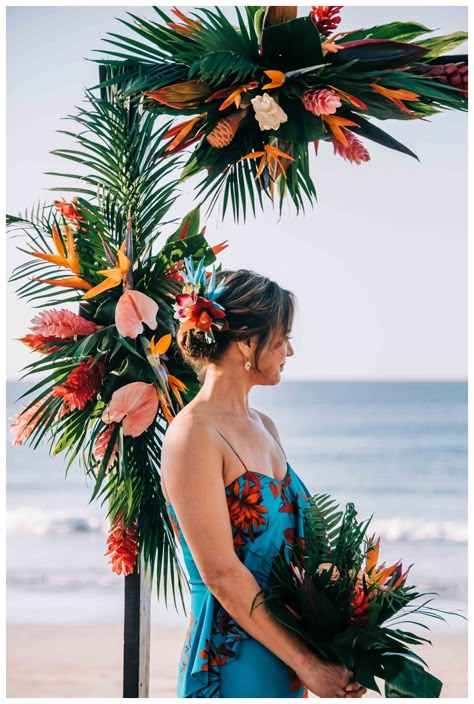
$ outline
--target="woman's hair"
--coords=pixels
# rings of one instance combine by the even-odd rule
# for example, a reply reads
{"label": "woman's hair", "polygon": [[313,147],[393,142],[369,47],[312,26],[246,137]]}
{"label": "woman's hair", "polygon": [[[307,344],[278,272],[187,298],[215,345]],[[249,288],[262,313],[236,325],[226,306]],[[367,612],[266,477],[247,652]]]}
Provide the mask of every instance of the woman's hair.
{"label": "woman's hair", "polygon": [[191,365],[201,380],[207,363],[218,360],[234,340],[242,340],[257,335],[257,345],[255,353],[255,368],[259,370],[258,361],[265,346],[285,336],[292,328],[296,305],[296,297],[292,292],[282,288],[275,282],[250,270],[240,269],[236,271],[224,270],[216,273],[216,284],[224,279],[225,290],[218,296],[217,301],[224,309],[230,327],[227,331],[212,330],[216,341],[208,344],[204,338],[204,332],[197,330],[188,330],[183,333],[178,328],[177,339],[178,347],[185,361]]}

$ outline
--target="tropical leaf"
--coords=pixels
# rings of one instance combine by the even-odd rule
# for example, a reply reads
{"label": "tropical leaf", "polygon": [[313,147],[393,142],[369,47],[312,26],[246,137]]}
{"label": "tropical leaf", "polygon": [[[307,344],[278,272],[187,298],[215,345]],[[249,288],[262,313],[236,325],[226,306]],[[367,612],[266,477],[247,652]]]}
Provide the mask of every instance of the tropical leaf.
{"label": "tropical leaf", "polygon": [[424,47],[428,51],[423,60],[428,61],[456,48],[464,43],[468,38],[468,33],[466,32],[460,31],[449,34],[424,40],[419,42],[419,45]]}
{"label": "tropical leaf", "polygon": [[368,39],[387,39],[400,42],[410,42],[423,34],[430,33],[434,31],[419,23],[413,22],[394,22],[374,26],[370,28],[358,30],[345,34],[335,40],[336,44],[345,44],[348,40],[349,42]]}

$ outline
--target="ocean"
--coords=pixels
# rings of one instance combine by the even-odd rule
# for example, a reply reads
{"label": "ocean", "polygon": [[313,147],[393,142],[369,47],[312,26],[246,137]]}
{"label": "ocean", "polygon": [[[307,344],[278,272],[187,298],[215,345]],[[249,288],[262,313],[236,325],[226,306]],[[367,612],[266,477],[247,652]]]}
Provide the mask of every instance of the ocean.
{"label": "ocean", "polygon": [[[254,387],[250,394],[250,405],[273,417],[290,463],[312,493],[329,493],[343,506],[350,501],[355,504],[360,520],[373,515],[370,532],[381,536],[380,558],[389,565],[401,558],[405,567],[413,563],[408,580],[424,592],[437,592],[431,605],[467,615],[467,382],[349,382],[283,381],[275,387]],[[35,450],[22,446],[13,448],[7,427],[7,622],[12,623],[120,623],[123,618],[123,578],[113,574],[105,556],[108,525],[99,502],[88,504],[93,486],[79,466],[74,464],[65,477],[65,462],[61,455],[51,459],[46,445]],[[181,606],[177,611],[170,596],[168,606],[152,592],[151,622],[167,625],[185,625],[188,620]],[[24,381],[7,383],[7,418],[14,415],[22,405],[14,402],[29,386]],[[447,624],[429,619],[430,628],[443,632],[467,629],[466,620],[449,616]]]}

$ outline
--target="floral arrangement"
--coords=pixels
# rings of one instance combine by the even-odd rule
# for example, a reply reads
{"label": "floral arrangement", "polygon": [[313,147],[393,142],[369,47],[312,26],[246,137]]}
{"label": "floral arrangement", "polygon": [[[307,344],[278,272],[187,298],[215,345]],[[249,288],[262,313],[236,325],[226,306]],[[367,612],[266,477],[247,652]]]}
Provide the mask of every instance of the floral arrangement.
{"label": "floral arrangement", "polygon": [[[350,502],[343,513],[328,494],[308,497],[308,505],[304,510],[304,537],[291,546],[283,545],[272,565],[268,584],[256,595],[251,609],[265,602],[271,615],[300,635],[312,650],[321,658],[344,664],[358,683],[380,693],[375,677],[385,680],[385,697],[438,697],[443,684],[423,668],[424,662],[409,646],[431,642],[399,627],[406,617],[408,623],[417,623],[411,619],[417,614],[444,620],[441,610],[428,606],[429,600],[416,604],[411,602],[429,595],[418,593],[415,587],[405,585],[411,565],[405,572],[400,561],[393,565],[378,564],[380,539],[365,537],[371,518],[359,523],[354,505]],[[261,594],[263,600],[255,604]]]}
{"label": "floral arrangement", "polygon": [[114,47],[101,62],[121,67],[120,84],[129,96],[142,101],[145,109],[175,117],[186,117],[163,134],[167,141],[164,153],[171,155],[194,145],[181,177],[204,173],[197,190],[199,196],[210,201],[210,208],[221,198],[224,213],[230,202],[235,220],[246,213],[248,202],[253,210],[264,193],[274,200],[276,191],[281,206],[288,193],[298,210],[317,196],[310,172],[308,148],[313,144],[317,154],[320,142],[331,142],[335,154],[356,165],[371,159],[364,139],[417,158],[415,154],[371,120],[414,120],[427,118],[444,109],[467,110],[467,55],[443,55],[466,41],[466,32],[419,39],[433,31],[416,22],[395,22],[352,31],[337,32],[342,6],[313,6],[309,14],[299,17],[297,6],[248,6],[235,8],[238,26],[233,26],[219,8],[200,8],[186,15],[175,9],[173,18],[158,7],[154,8],[162,23],[131,16],[134,22],[121,21],[134,32],[134,36],[114,35],[106,41]]}
{"label": "floral arrangement", "polygon": [[[215,273],[204,270],[228,244],[208,245],[197,208],[186,215],[175,231],[164,235],[164,220],[176,196],[176,182],[167,178],[175,162],[153,158],[159,151],[167,127],[155,130],[156,115],[142,112],[117,93],[113,100],[87,94],[87,107],[71,118],[78,132],[68,133],[76,139],[76,149],[57,150],[58,155],[87,165],[88,171],[73,188],[62,188],[82,195],[33,209],[30,215],[7,217],[9,228],[26,234],[28,260],[13,271],[12,280],[20,283],[17,294],[43,309],[32,319],[30,331],[20,340],[40,357],[26,367],[26,375],[36,373],[42,378],[25,393],[31,399],[13,421],[14,445],[37,444],[48,438],[51,454],[67,453],[69,467],[77,456],[94,484],[92,498],[107,501],[111,527],[106,551],[114,573],[126,575],[139,568],[137,556],[142,554],[146,567],[157,568],[157,585],[171,573],[174,597],[176,579],[182,596],[183,570],[176,556],[175,536],[166,508],[160,481],[160,451],[164,432],[180,408],[196,394],[199,384],[191,368],[182,360],[174,343],[177,327],[175,309],[192,257],[200,258],[200,281],[214,281]],[[66,302],[74,305],[75,311],[60,306]],[[61,174],[77,180],[77,174]]]}

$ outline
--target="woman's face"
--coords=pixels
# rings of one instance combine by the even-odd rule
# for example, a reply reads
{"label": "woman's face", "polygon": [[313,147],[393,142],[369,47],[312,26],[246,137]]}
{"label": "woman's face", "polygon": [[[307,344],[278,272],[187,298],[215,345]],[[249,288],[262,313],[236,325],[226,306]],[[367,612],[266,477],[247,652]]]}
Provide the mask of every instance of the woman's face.
{"label": "woman's face", "polygon": [[258,362],[259,370],[255,372],[258,380],[257,383],[264,385],[273,385],[279,383],[287,357],[293,356],[294,351],[290,341],[291,337],[291,333],[279,335],[279,336],[271,342],[263,349]]}

